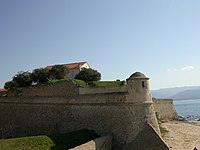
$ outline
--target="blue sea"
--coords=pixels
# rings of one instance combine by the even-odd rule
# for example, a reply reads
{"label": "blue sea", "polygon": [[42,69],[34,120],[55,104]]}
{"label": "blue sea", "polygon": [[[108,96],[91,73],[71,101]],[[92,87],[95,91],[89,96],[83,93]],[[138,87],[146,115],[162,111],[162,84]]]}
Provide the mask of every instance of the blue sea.
{"label": "blue sea", "polygon": [[189,121],[196,122],[196,121],[200,122],[200,99],[192,99],[190,100],[174,100],[173,102],[177,112],[179,116],[181,116],[185,117],[187,121]]}

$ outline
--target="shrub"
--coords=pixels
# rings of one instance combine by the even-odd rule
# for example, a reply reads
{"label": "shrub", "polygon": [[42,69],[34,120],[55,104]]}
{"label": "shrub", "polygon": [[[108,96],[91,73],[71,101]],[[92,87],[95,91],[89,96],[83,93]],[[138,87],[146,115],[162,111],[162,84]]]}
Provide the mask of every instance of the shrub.
{"label": "shrub", "polygon": [[77,79],[85,81],[85,82],[98,81],[101,79],[101,74],[96,70],[90,68],[88,69],[85,68],[83,69],[76,75],[75,79]]}
{"label": "shrub", "polygon": [[22,72],[19,72],[14,76],[12,81],[13,81],[15,86],[17,87],[21,87],[30,86],[32,83],[31,77],[31,73],[27,71],[26,72],[20,71]]}

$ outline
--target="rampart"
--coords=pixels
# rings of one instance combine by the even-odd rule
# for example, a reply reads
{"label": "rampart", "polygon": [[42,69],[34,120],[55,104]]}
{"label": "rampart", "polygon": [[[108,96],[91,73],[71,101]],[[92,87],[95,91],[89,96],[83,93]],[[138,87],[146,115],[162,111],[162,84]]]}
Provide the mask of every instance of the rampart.
{"label": "rampart", "polygon": [[83,129],[93,130],[100,135],[104,135],[111,134],[113,138],[113,150],[120,150],[167,150],[169,149],[160,136],[160,132],[155,113],[147,78],[142,73],[135,73],[127,79],[127,85],[116,87],[79,88],[71,81],[65,81],[45,87],[32,88],[22,90],[22,96],[12,96],[5,98],[0,98],[0,134],[1,138],[18,137],[23,136],[62,133]]}
{"label": "rampart", "polygon": [[[72,97],[79,94],[79,90],[77,86],[70,80],[66,80],[68,81],[62,81],[58,83],[50,84],[46,85],[36,86],[24,88],[19,91],[22,95],[24,97],[40,97],[59,96],[63,96]],[[8,93],[9,97],[16,96],[17,94],[17,92],[15,91],[9,91]]]}
{"label": "rampart", "polygon": [[173,104],[173,100],[171,99],[157,99],[153,98],[154,106],[154,110],[156,114],[158,119],[165,120],[173,120],[177,119],[178,116],[174,106]]}

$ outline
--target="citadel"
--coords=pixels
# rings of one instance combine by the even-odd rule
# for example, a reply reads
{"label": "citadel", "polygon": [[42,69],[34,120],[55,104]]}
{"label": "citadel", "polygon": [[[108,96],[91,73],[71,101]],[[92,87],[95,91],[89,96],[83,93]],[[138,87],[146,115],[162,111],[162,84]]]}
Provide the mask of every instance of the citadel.
{"label": "citadel", "polygon": [[[88,129],[93,130],[97,133],[102,136],[100,142],[92,147],[98,150],[168,150],[169,148],[163,140],[161,136],[160,130],[157,119],[175,119],[177,116],[176,112],[173,106],[172,100],[152,100],[151,93],[149,87],[149,79],[143,74],[139,72],[135,72],[127,79],[125,84],[120,86],[90,87],[79,87],[73,82],[71,80],[63,81],[53,84],[35,87],[31,87],[22,89],[22,95],[17,97],[12,93],[7,97],[0,97],[0,134],[1,138],[19,137],[24,136],[48,134],[63,133],[84,129]],[[83,147],[78,149],[84,149],[84,145]]]}

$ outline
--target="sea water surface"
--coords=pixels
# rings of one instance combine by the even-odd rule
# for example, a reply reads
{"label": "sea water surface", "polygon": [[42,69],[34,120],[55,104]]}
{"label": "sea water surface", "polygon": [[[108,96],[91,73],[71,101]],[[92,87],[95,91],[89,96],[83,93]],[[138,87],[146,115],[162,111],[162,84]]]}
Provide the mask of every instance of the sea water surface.
{"label": "sea water surface", "polygon": [[200,122],[200,99],[193,99],[189,100],[174,100],[173,102],[177,112],[179,116],[182,116],[186,118],[188,122],[189,121],[196,121]]}

